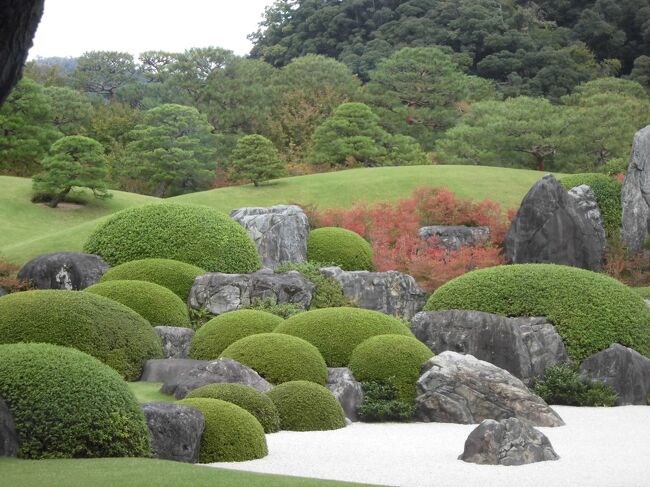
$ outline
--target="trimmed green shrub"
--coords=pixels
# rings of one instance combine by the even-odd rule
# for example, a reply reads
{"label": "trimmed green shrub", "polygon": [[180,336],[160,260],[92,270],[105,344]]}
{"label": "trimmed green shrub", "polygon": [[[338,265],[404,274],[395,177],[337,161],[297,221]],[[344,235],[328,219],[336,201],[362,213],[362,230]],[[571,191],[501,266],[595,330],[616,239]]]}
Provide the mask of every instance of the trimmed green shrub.
{"label": "trimmed green shrub", "polygon": [[362,421],[371,422],[408,421],[412,419],[416,412],[416,408],[413,401],[406,401],[398,399],[398,393],[397,389],[393,384],[393,379],[391,378],[385,380],[362,382],[362,387],[364,392],[363,401],[357,408],[357,414]]}
{"label": "trimmed green shrub", "polygon": [[367,339],[355,348],[350,358],[349,366],[357,380],[362,382],[375,381],[385,381],[391,378],[397,390],[397,399],[407,401],[414,401],[416,394],[415,384],[420,376],[421,366],[434,355],[429,348],[417,339],[412,337],[399,335],[379,335]]}
{"label": "trimmed green shrub", "polygon": [[299,337],[313,344],[321,353],[329,367],[343,367],[348,365],[352,352],[360,343],[373,336],[391,334],[413,336],[409,328],[401,321],[385,314],[370,310],[355,308],[342,307],[338,308],[327,308],[310,311],[293,316],[282,323],[275,329],[275,333],[282,333]]}
{"label": "trimmed green shrub", "polygon": [[617,393],[610,387],[601,382],[582,380],[576,371],[565,363],[547,368],[543,378],[535,381],[532,391],[550,404],[556,405],[610,407],[615,405],[617,398]]}
{"label": "trimmed green shrub", "polygon": [[318,431],[339,429],[345,427],[345,416],[341,406],[338,401],[328,389],[312,382],[299,380],[284,383],[277,386],[267,393],[279,412],[281,429],[293,431]]}
{"label": "trimmed green shrub", "polygon": [[109,269],[102,277],[100,282],[105,282],[111,280],[135,280],[152,282],[167,288],[173,292],[184,302],[186,302],[195,278],[206,273],[206,271],[199,267],[175,260],[150,258],[127,262]]}
{"label": "trimmed green shrub", "polygon": [[185,397],[190,398],[206,398],[217,399],[232,403],[244,409],[253,415],[260,423],[264,429],[265,433],[271,433],[279,431],[280,427],[280,421],[277,409],[270,398],[266,395],[251,387],[243,384],[229,383],[221,383],[219,384],[209,384],[193,390]]}
{"label": "trimmed green shrub", "polygon": [[198,329],[191,342],[189,352],[191,358],[202,360],[213,360],[218,358],[224,350],[237,341],[245,337],[256,334],[272,332],[284,320],[280,317],[263,311],[249,310],[235,310],[213,318]]}
{"label": "trimmed green shrub", "polygon": [[316,286],[312,294],[312,299],[309,309],[319,309],[323,308],[352,306],[352,303],[345,296],[341,285],[335,280],[331,278],[323,276],[318,270],[326,265],[314,262],[304,262],[302,263],[287,263],[278,267],[275,271],[280,273],[294,270],[300,272]]}
{"label": "trimmed green shrub", "polygon": [[142,369],[146,360],[162,357],[162,348],[160,339],[149,323],[137,313],[129,308],[109,298],[86,292],[53,290],[38,290],[10,294],[0,299],[0,343],[34,342],[49,343],[72,347],[85,352],[117,370],[127,380],[136,380],[140,377]]}
{"label": "trimmed green shrub", "polygon": [[102,256],[108,263],[114,266],[130,261],[148,258],[160,258],[176,260],[195,265],[210,272],[241,273],[249,273],[258,270],[262,264],[255,245],[246,230],[226,215],[211,208],[202,206],[170,203],[164,203],[125,209],[112,215],[95,230],[84,244],[84,251]]}
{"label": "trimmed green shrub", "polygon": [[116,372],[93,357],[74,349],[44,343],[20,344],[0,345],[0,395],[6,402],[13,416],[19,438],[19,457],[35,459],[54,458],[78,458],[150,456],[149,433],[144,416],[128,386]]}
{"label": "trimmed green shrub", "polygon": [[607,276],[578,268],[548,264],[524,264],[494,267],[470,272],[450,281],[438,289],[429,299],[425,307],[426,310],[462,309],[482,311],[508,316],[545,316],[556,328],[563,340],[570,358],[579,364],[589,356],[607,348],[614,342],[633,348],[642,354],[650,357],[650,311],[640,296],[627,286]]}
{"label": "trimmed green shrub", "polygon": [[176,403],[197,409],[203,413],[205,421],[205,427],[201,438],[200,463],[243,461],[261,458],[269,454],[263,428],[254,416],[242,408],[232,403],[216,399],[202,398],[186,398]]}
{"label": "trimmed green shrub", "polygon": [[249,336],[236,341],[219,356],[233,359],[252,368],[273,385],[291,381],[304,380],[324,385],[327,380],[327,367],[318,349],[306,341],[296,337],[277,333],[263,333]]}
{"label": "trimmed green shrub", "polygon": [[311,231],[308,238],[307,256],[309,261],[318,262],[331,262],[342,269],[347,271],[366,270],[370,271],[374,270],[373,259],[373,252],[369,243],[356,233],[346,229],[334,227],[323,227]]}
{"label": "trimmed green shrub", "polygon": [[265,298],[267,299],[258,300],[241,309],[245,309],[259,311],[263,311],[277,316],[283,319],[289,318],[289,317],[299,313],[304,312],[304,309],[293,303],[277,303],[277,299],[273,298]]}
{"label": "trimmed green shrub", "polygon": [[650,287],[632,287],[631,289],[633,290],[644,299],[649,300],[650,300]]}
{"label": "trimmed green shrub", "polygon": [[152,326],[167,326],[190,327],[190,322],[187,307],[183,301],[169,289],[151,282],[134,280],[113,280],[105,282],[101,282],[87,288],[83,291],[107,297],[132,309],[150,322]]}

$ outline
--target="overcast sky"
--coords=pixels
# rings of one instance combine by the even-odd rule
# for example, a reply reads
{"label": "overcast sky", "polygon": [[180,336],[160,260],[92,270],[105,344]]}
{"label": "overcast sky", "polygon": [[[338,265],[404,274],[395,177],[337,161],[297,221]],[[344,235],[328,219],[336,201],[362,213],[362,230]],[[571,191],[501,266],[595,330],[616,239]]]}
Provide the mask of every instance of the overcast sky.
{"label": "overcast sky", "polygon": [[229,49],[240,55],[247,54],[252,46],[246,36],[256,30],[266,6],[273,4],[272,0],[115,0],[106,1],[85,0],[45,0],[45,11],[34,40],[34,45],[30,51],[30,59],[39,56],[80,56],[84,51],[99,50],[126,51],[135,55],[146,50],[162,50],[178,52],[191,47],[217,46]]}

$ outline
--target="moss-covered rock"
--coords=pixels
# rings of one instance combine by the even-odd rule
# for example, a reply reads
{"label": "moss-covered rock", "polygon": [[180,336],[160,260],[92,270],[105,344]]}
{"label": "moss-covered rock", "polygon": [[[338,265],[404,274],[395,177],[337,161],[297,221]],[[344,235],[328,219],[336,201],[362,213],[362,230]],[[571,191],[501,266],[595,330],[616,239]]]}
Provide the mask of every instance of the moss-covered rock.
{"label": "moss-covered rock", "polygon": [[347,271],[366,270],[370,271],[374,270],[373,259],[373,252],[369,243],[356,233],[345,229],[334,227],[325,227],[311,231],[308,238],[308,246],[307,253],[309,261],[328,263],[338,266]]}

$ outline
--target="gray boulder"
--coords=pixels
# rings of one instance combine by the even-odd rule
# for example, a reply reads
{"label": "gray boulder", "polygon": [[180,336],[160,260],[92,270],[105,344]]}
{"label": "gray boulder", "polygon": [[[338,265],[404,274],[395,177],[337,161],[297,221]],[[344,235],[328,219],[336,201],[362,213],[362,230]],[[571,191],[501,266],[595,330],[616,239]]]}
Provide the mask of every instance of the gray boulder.
{"label": "gray boulder", "polygon": [[195,334],[194,330],[188,328],[167,326],[157,326],[153,328],[161,339],[163,350],[163,354],[165,358],[184,359],[188,357],[189,347],[192,339]]}
{"label": "gray boulder", "polygon": [[460,310],[420,312],[411,321],[411,329],[416,337],[425,344],[436,354],[446,351],[452,351],[473,356],[504,369],[523,381],[530,386],[535,378],[543,376],[547,367],[560,363],[570,362],[563,341],[553,325],[544,318],[509,318],[484,312]]}
{"label": "gray boulder", "polygon": [[[462,247],[482,244],[488,241],[490,237],[490,227],[449,226],[438,225],[424,227],[419,230],[419,236],[422,240],[426,240],[429,246],[443,248],[447,250],[457,250]],[[435,241],[429,240],[433,237]]]}
{"label": "gray boulder", "polygon": [[6,295],[7,293],[4,289],[0,287],[0,297]]}
{"label": "gray boulder", "polygon": [[196,409],[185,406],[163,402],[152,402],[141,405],[148,426],[153,458],[190,463],[197,463],[199,458],[201,438],[204,428],[204,415]]}
{"label": "gray boulder", "polygon": [[424,422],[443,422],[467,424],[478,423],[486,419],[500,420],[514,417],[528,421],[536,426],[560,426],[564,424],[561,418],[538,396],[534,394],[519,380],[506,371],[485,361],[481,361],[470,355],[462,355],[448,350],[432,358],[423,365],[421,378],[417,381],[416,418]]}
{"label": "gray boulder", "polygon": [[340,284],[346,297],[358,307],[377,311],[402,318],[409,319],[422,309],[426,301],[426,294],[418,285],[413,277],[396,271],[380,272],[356,271],[344,271],[337,267],[320,268],[320,274],[333,279]]}
{"label": "gray boulder", "polygon": [[363,400],[364,395],[362,387],[360,382],[356,381],[350,369],[343,367],[337,368],[328,368],[328,372],[327,387],[337,399],[342,407],[346,417],[352,421],[358,421],[357,408]]}
{"label": "gray boulder", "polygon": [[237,222],[245,228],[257,246],[263,265],[273,269],[284,263],[291,262],[303,262],[307,260],[307,240],[310,229],[308,219],[304,212],[300,207],[293,205],[279,205],[268,208],[242,208],[233,210],[230,215]]}
{"label": "gray boulder", "polygon": [[19,447],[19,440],[13,417],[5,402],[0,397],[0,457],[16,457]]}
{"label": "gray boulder", "polygon": [[271,300],[279,304],[291,303],[303,309],[307,309],[311,303],[313,290],[316,286],[297,270],[284,273],[275,273],[269,269],[264,269],[251,274],[236,274],[210,273],[197,277],[190,292],[188,300],[189,306],[195,309],[206,309],[212,314],[217,315],[242,308],[259,301]]}
{"label": "gray boulder", "polygon": [[568,192],[569,196],[573,199],[591,225],[593,230],[594,237],[603,254],[605,253],[607,246],[607,240],[602,217],[597,201],[596,196],[591,188],[584,184],[570,189]]}
{"label": "gray boulder", "polygon": [[628,249],[636,252],[641,250],[649,235],[650,203],[650,125],[637,132],[634,137],[630,161],[621,194],[622,214],[622,238]]}
{"label": "gray boulder", "polygon": [[581,378],[602,382],[614,389],[618,395],[616,405],[650,405],[650,360],[632,349],[618,344],[612,344],[609,348],[590,356],[580,366],[579,371]]}
{"label": "gray boulder", "polygon": [[18,279],[29,281],[38,289],[82,290],[98,282],[104,273],[110,266],[100,257],[96,255],[73,252],[46,253],[33,259],[23,266],[18,273]]}
{"label": "gray boulder", "polygon": [[172,382],[184,373],[197,367],[209,363],[207,361],[188,359],[175,359],[168,358],[164,359],[151,359],[146,362],[140,380],[147,382]]}
{"label": "gray boulder", "polygon": [[558,456],[547,437],[527,423],[516,418],[509,418],[501,421],[485,420],[475,429],[471,432],[465,443],[464,451],[458,458],[466,462],[489,465],[503,465],[508,466],[521,465],[545,461],[559,460]]}
{"label": "gray boulder", "polygon": [[551,263],[572,266],[592,270],[601,270],[605,250],[591,222],[578,204],[552,175],[546,175],[534,185],[525,197],[506,235],[505,248],[508,261],[514,263]]}

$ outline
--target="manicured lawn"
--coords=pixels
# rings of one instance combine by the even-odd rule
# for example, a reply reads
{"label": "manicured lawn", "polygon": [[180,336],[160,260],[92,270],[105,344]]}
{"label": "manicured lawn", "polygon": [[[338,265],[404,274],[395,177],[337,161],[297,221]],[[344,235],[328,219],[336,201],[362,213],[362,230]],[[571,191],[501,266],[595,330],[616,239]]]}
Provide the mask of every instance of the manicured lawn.
{"label": "manicured lawn", "polygon": [[172,396],[164,394],[159,391],[163,383],[143,382],[128,382],[128,386],[134,394],[139,404],[142,403],[157,401],[175,402],[177,400]]}

